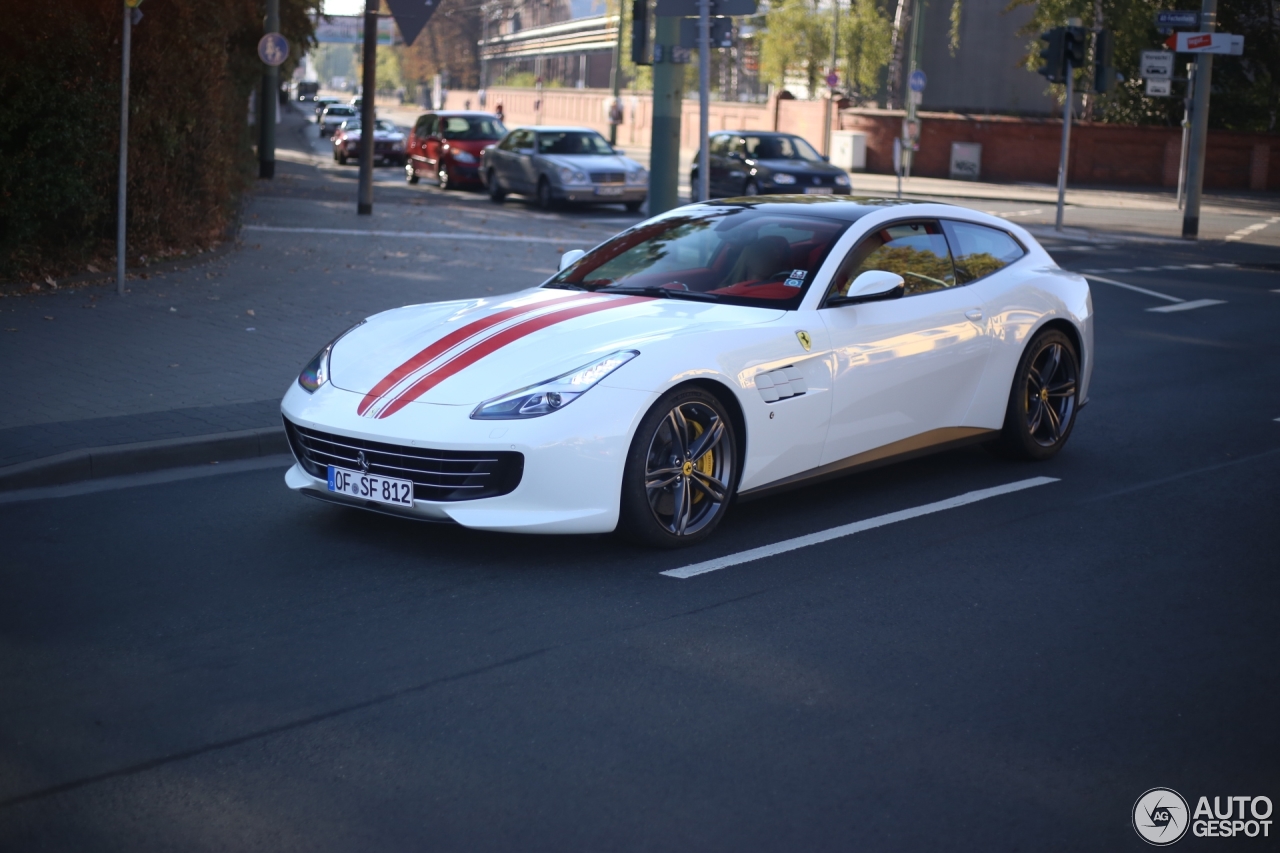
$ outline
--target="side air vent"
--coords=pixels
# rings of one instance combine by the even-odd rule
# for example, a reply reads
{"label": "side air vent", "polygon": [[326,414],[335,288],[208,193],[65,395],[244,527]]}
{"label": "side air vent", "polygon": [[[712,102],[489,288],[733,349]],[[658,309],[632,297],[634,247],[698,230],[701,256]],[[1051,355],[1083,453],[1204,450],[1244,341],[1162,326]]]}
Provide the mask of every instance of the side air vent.
{"label": "side air vent", "polygon": [[807,387],[803,377],[797,369],[792,366],[788,366],[773,371],[757,374],[755,378],[756,387],[766,403],[772,403],[784,399],[805,394]]}

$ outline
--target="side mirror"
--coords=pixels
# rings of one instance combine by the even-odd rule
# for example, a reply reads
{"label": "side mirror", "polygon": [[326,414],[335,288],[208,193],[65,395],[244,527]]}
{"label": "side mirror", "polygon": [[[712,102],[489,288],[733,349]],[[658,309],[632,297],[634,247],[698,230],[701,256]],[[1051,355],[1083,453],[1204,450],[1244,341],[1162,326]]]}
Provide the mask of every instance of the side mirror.
{"label": "side mirror", "polygon": [[559,270],[562,271],[571,265],[586,254],[585,250],[577,249],[566,251],[562,256],[559,263]]}
{"label": "side mirror", "polygon": [[827,300],[828,306],[852,304],[899,298],[905,293],[905,282],[902,276],[891,272],[876,270],[869,270],[862,273],[853,281],[845,295],[832,297]]}

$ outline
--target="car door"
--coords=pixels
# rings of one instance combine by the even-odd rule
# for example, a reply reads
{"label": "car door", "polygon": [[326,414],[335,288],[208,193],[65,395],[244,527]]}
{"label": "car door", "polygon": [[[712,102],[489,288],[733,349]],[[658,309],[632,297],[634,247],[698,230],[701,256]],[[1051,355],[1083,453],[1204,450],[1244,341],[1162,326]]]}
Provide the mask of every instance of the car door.
{"label": "car door", "polygon": [[420,117],[415,125],[410,148],[412,157],[414,161],[415,171],[429,171],[427,141],[434,131],[436,116],[432,114],[427,114]]}
{"label": "car door", "polygon": [[868,270],[884,270],[902,275],[906,284],[902,298],[821,308],[820,313],[829,333],[834,361],[832,418],[823,453],[823,465],[931,433],[926,442],[961,436],[951,428],[962,428],[989,356],[990,340],[983,314],[982,290],[958,284],[948,243],[939,222],[932,220],[907,220],[881,226],[860,241],[837,269],[829,295],[843,295],[857,275]]}
{"label": "car door", "polygon": [[724,159],[727,152],[730,138],[729,134],[718,134],[710,138],[708,148],[708,186],[710,198],[723,197],[724,177]]}

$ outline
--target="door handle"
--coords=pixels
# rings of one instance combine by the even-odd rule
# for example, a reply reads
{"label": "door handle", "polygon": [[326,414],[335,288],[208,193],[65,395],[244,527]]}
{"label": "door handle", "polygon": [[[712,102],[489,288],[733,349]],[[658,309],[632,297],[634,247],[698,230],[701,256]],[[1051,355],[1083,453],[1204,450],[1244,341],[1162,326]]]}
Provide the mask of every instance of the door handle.
{"label": "door handle", "polygon": [[980,322],[983,318],[983,313],[981,309],[971,309],[965,312],[966,318],[974,322]]}

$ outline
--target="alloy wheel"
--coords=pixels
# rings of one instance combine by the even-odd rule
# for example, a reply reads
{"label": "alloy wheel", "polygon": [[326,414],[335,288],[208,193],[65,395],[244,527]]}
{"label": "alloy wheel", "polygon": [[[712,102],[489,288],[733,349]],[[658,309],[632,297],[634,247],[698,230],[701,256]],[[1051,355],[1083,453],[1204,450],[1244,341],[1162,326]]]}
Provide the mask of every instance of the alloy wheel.
{"label": "alloy wheel", "polygon": [[1033,440],[1042,447],[1052,447],[1062,439],[1075,411],[1077,383],[1077,370],[1075,360],[1062,344],[1051,340],[1033,357],[1027,373],[1024,407],[1028,432]]}
{"label": "alloy wheel", "polygon": [[650,509],[658,523],[670,533],[680,537],[694,535],[712,522],[728,499],[733,465],[732,453],[727,452],[725,438],[727,426],[719,414],[709,406],[696,401],[678,404],[667,413],[651,440],[646,460],[644,486]]}

